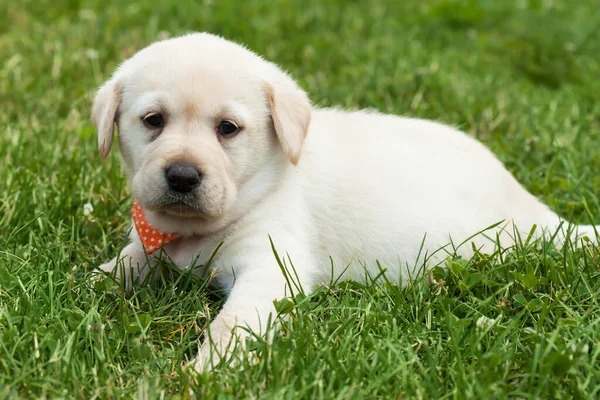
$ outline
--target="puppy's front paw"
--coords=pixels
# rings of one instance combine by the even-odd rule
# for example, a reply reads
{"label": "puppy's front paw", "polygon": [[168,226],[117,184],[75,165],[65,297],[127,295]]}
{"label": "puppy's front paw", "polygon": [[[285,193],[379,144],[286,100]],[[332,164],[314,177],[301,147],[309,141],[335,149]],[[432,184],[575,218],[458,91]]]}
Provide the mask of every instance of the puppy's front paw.
{"label": "puppy's front paw", "polygon": [[259,359],[253,352],[247,352],[241,347],[243,343],[239,342],[240,343],[233,344],[229,347],[224,349],[217,349],[214,344],[211,346],[205,342],[201,347],[197,356],[184,367],[187,368],[192,368],[198,373],[210,372],[218,366],[225,366],[229,368],[235,366],[242,361],[246,361],[250,364],[253,365],[257,363]]}
{"label": "puppy's front paw", "polygon": [[134,284],[139,283],[141,284],[146,282],[148,278],[155,279],[160,276],[160,268],[149,261],[143,249],[138,245],[132,243],[123,249],[119,256],[106,263],[99,266],[93,273],[92,280],[97,281],[109,275],[124,286],[127,291],[131,290]]}
{"label": "puppy's front paw", "polygon": [[[222,336],[219,338],[212,337],[212,340],[206,339],[200,346],[198,354],[186,367],[193,368],[196,372],[201,373],[211,371],[219,365],[225,365],[230,367],[236,364],[240,361],[240,357],[244,357],[244,349],[247,338],[243,331],[238,330],[237,334],[232,331],[224,331]],[[213,326],[213,335],[215,330]]]}
{"label": "puppy's front paw", "polygon": [[201,346],[197,356],[191,361],[187,364],[186,368],[191,368],[198,373],[210,372],[221,362],[223,358],[216,351],[212,351],[209,345],[206,343]]}
{"label": "puppy's front paw", "polygon": [[97,268],[97,272],[104,272],[109,274],[113,272],[115,270],[116,264],[116,259],[114,259],[110,261],[109,262],[102,264],[98,267]]}
{"label": "puppy's front paw", "polygon": [[90,279],[93,283],[98,282],[105,278],[107,274],[111,274],[115,270],[116,264],[116,258],[106,263],[102,264],[91,271]]}

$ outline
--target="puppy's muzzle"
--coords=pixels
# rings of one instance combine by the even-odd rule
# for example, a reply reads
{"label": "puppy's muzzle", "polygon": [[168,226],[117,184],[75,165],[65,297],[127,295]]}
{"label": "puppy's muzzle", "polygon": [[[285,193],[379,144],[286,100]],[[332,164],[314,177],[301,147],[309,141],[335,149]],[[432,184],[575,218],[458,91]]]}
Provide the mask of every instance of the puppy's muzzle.
{"label": "puppy's muzzle", "polygon": [[202,175],[198,168],[191,164],[183,163],[174,163],[165,168],[165,176],[169,189],[174,192],[182,194],[190,193],[191,192],[200,185],[202,179]]}

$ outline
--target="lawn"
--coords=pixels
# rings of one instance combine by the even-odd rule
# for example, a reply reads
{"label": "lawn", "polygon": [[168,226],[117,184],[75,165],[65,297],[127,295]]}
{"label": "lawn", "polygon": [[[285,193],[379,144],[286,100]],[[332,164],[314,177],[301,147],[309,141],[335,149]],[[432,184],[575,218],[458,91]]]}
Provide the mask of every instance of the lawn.
{"label": "lawn", "polygon": [[271,348],[258,339],[252,344],[259,361],[228,366],[197,376],[181,366],[194,355],[207,318],[214,317],[223,299],[205,283],[183,273],[125,295],[108,281],[95,285],[88,279],[95,266],[113,257],[126,240],[131,200],[116,152],[102,164],[89,116],[94,91],[122,60],[157,39],[203,29],[241,42],[291,71],[318,106],[368,107],[391,113],[433,119],[457,126],[487,144],[530,191],[564,216],[583,223],[600,223],[600,16],[597,0],[569,0],[286,1],[280,0],[220,1],[4,0],[0,2],[0,261],[0,398],[416,398],[596,398],[600,396],[600,252],[593,247],[555,249],[549,244],[520,243],[516,248],[467,260],[449,259],[445,269],[437,270],[435,285],[418,281],[406,288],[384,283],[362,286],[351,282],[319,289],[296,299]]}

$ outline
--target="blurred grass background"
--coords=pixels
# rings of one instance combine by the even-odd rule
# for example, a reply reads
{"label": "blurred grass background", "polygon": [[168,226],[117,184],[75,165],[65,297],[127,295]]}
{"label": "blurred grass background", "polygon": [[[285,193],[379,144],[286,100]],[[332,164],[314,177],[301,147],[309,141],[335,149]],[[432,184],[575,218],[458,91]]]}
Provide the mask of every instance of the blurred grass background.
{"label": "blurred grass background", "polygon": [[[598,344],[597,263],[586,252],[554,253],[548,258],[529,247],[512,261],[454,266],[443,290],[436,294],[422,286],[417,292],[391,287],[323,289],[298,306],[296,324],[287,328],[271,353],[262,347],[264,362],[197,377],[182,371],[179,365],[193,354],[205,320],[217,310],[219,301],[198,282],[179,278],[179,284],[142,288],[131,298],[92,286],[86,281],[90,268],[113,256],[126,239],[130,199],[115,151],[105,165],[101,165],[89,116],[94,91],[122,60],[155,40],[194,31],[209,31],[242,43],[288,70],[305,88],[316,105],[379,109],[384,112],[438,120],[461,128],[491,147],[525,186],[560,213],[576,221],[600,223],[600,152],[597,147],[600,122],[600,4],[595,0],[547,0],[307,1],[103,1],[51,0],[12,2],[0,0],[0,146],[3,156],[0,171],[0,397],[253,397],[360,398],[371,397],[591,397],[598,392]],[[478,315],[502,315],[506,326],[484,346],[474,322]],[[526,305],[537,298],[545,305],[534,312]],[[95,208],[91,216],[82,215],[86,202]],[[486,278],[474,283],[468,281],[475,272]],[[496,307],[505,296],[512,305]],[[464,328],[460,341],[451,335]],[[564,329],[561,320],[577,322]],[[455,328],[454,317],[465,327]]]}

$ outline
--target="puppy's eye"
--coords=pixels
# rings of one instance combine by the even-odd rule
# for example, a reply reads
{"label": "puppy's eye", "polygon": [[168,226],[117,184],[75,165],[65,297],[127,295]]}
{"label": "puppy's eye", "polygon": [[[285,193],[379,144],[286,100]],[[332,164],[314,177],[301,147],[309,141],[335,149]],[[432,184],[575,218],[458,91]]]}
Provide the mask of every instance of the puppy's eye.
{"label": "puppy's eye", "polygon": [[164,120],[162,115],[157,113],[151,113],[153,114],[149,114],[143,118],[143,122],[148,126],[152,128],[163,128],[164,126]]}
{"label": "puppy's eye", "polygon": [[239,129],[239,127],[233,123],[229,121],[222,121],[218,127],[218,131],[220,135],[226,137],[230,137],[238,133]]}

